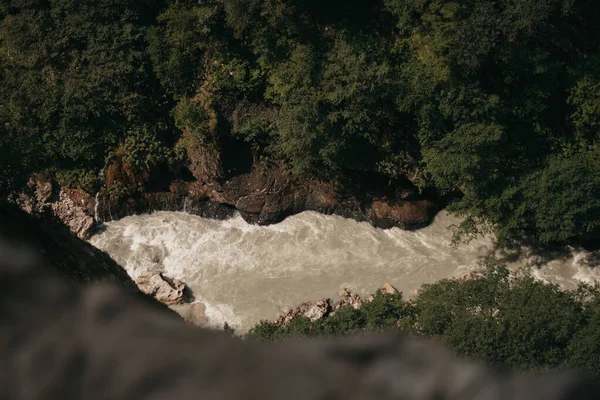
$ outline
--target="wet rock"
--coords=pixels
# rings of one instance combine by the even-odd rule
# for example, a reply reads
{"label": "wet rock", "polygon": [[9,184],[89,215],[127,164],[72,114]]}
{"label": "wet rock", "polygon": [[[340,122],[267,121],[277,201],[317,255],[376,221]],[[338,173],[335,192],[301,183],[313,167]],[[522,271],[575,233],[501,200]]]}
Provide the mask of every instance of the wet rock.
{"label": "wet rock", "polygon": [[376,200],[371,205],[367,212],[368,217],[374,227],[386,229],[394,227],[398,227],[402,229],[411,230],[422,228],[430,224],[439,208],[431,201],[427,200],[406,201]]}
{"label": "wet rock", "polygon": [[146,274],[136,279],[136,283],[141,291],[152,296],[162,303],[168,305],[182,304],[188,301],[185,292],[185,284],[177,279],[170,279],[159,273],[150,274]]}
{"label": "wet rock", "polygon": [[[244,220],[251,224],[266,225],[277,223],[292,215],[305,211],[313,211],[325,214],[333,214],[361,221],[369,221],[374,227],[385,228],[419,229],[430,223],[438,209],[434,202],[421,198],[414,187],[399,184],[395,189],[382,189],[373,183],[344,184],[296,178],[285,165],[276,163],[255,163],[249,171],[232,177],[225,181],[222,172],[222,161],[213,150],[201,149],[194,157],[190,166],[192,177],[186,180],[175,180],[169,173],[162,171],[141,172],[126,165],[122,159],[114,158],[105,170],[105,188],[98,195],[97,212],[99,221],[112,221],[129,215],[161,211],[182,211],[208,218],[223,219],[231,217],[238,210]],[[60,190],[49,183],[38,182],[29,185],[26,193],[16,196],[22,208],[29,212],[46,210],[51,202],[56,201]],[[89,235],[88,223],[80,212],[94,216],[94,194],[86,194],[87,199],[76,199],[72,205],[82,208],[69,213],[61,206],[61,215],[76,219],[66,224],[79,232],[80,238]]]}
{"label": "wet rock", "polygon": [[264,207],[267,200],[265,194],[260,193],[256,195],[252,195],[241,197],[236,203],[236,208],[240,211],[244,213],[253,214],[260,214]]}

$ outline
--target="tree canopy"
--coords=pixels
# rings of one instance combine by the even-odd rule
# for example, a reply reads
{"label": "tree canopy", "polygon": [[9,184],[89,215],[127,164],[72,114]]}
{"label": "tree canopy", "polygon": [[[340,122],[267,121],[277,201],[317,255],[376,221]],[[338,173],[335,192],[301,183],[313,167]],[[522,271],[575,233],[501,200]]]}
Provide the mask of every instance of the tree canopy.
{"label": "tree canopy", "polygon": [[312,322],[300,313],[285,325],[263,320],[250,330],[248,335],[259,340],[271,341],[296,337],[361,334],[374,331],[401,330],[413,335],[433,337],[441,340],[459,355],[487,362],[497,367],[506,367],[530,371],[544,371],[568,368],[579,368],[600,378],[599,316],[600,294],[598,286],[582,286],[574,291],[561,291],[558,286],[537,281],[524,271],[511,272],[503,265],[490,261],[481,277],[467,280],[447,279],[431,284],[423,285],[418,295],[408,301],[400,294],[388,294],[378,291],[371,302],[367,302],[357,311],[349,305],[342,306],[335,314]]}
{"label": "tree canopy", "polygon": [[525,235],[549,244],[597,241],[600,236],[600,204],[595,195],[600,188],[599,139],[600,117],[600,5],[592,0],[468,0],[459,2],[447,0],[278,1],[274,0],[101,0],[83,3],[70,0],[7,0],[0,5],[0,145],[4,151],[0,171],[4,181],[21,173],[47,169],[81,175],[97,174],[111,154],[125,147],[138,168],[147,168],[176,158],[174,145],[184,131],[196,139],[194,143],[221,151],[227,139],[243,141],[262,157],[285,161],[297,175],[344,181],[360,170],[378,173],[390,178],[407,176],[422,189],[434,188],[441,192],[462,191],[462,196],[451,209],[467,217],[461,231],[468,234],[491,226],[506,244]]}

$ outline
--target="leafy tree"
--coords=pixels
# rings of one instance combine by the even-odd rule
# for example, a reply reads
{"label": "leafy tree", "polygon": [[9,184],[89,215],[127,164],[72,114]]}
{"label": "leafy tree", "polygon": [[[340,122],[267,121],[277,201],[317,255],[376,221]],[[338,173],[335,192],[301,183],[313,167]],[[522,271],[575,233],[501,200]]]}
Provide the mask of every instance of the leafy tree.
{"label": "leafy tree", "polygon": [[511,272],[502,264],[489,260],[482,275],[471,279],[447,279],[431,284],[423,285],[419,293],[414,299],[403,301],[401,295],[389,295],[377,292],[372,302],[366,302],[358,311],[346,305],[331,316],[312,322],[302,316],[294,318],[287,326],[263,321],[250,330],[249,335],[262,340],[278,340],[299,336],[360,334],[384,329],[401,329],[412,334],[439,338],[458,354],[472,359],[483,360],[498,366],[530,371],[540,371],[576,367],[599,377],[598,360],[599,356],[598,338],[600,334],[598,288],[582,286],[577,291],[561,291],[558,286],[537,281],[525,271]]}
{"label": "leafy tree", "polygon": [[81,2],[65,0],[35,2],[14,0],[6,3],[0,25],[0,67],[2,71],[0,89],[0,116],[6,139],[2,144],[18,152],[20,160],[6,160],[10,164],[17,162],[28,172],[50,167],[61,169],[101,169],[106,156],[125,139],[128,131],[140,129],[145,124],[156,123],[160,118],[164,103],[160,88],[154,79],[146,50],[145,31],[161,5],[155,1],[113,1]]}

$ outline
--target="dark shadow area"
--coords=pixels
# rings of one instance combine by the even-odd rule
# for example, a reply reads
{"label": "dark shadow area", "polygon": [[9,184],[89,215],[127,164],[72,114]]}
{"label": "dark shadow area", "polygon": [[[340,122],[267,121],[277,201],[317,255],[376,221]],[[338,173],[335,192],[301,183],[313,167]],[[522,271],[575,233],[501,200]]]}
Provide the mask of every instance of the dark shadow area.
{"label": "dark shadow area", "polygon": [[564,261],[572,257],[574,253],[580,252],[584,252],[584,258],[583,265],[594,268],[600,266],[600,252],[596,250],[591,250],[583,247],[575,246],[558,246],[545,244],[531,238],[521,238],[518,243],[513,243],[510,248],[497,250],[501,261],[506,262],[516,262],[521,258],[529,256],[529,261],[530,265],[542,268],[543,265],[555,260]]}
{"label": "dark shadow area", "polygon": [[[138,298],[157,309],[175,315],[172,311],[166,306],[138,290],[136,285],[123,268],[116,263],[109,255],[77,237],[59,221],[49,216],[44,216],[40,218],[32,217],[12,204],[0,203],[0,238],[7,242],[19,245],[34,253],[43,261],[46,268],[64,279],[77,284],[87,284],[97,282],[109,282],[119,285]],[[100,225],[98,230],[103,231],[106,226]]]}
{"label": "dark shadow area", "polygon": [[225,136],[221,139],[222,153],[222,160],[224,175],[224,180],[226,180],[236,176],[248,173],[252,170],[253,162],[253,153],[250,144],[240,139],[229,136]]}

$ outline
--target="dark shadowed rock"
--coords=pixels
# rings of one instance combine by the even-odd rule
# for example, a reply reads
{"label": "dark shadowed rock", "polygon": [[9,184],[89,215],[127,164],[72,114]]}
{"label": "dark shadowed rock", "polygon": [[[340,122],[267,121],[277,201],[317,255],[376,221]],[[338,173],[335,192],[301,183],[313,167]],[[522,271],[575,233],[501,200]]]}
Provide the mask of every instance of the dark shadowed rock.
{"label": "dark shadowed rock", "polygon": [[120,266],[107,254],[75,236],[71,231],[58,220],[51,218],[37,218],[26,213],[12,204],[0,204],[0,237],[11,242],[26,246],[41,259],[44,266],[47,270],[69,281],[79,285],[88,284],[96,282],[110,282],[121,287],[148,303],[169,314],[176,315],[169,308],[147,295],[141,292],[125,270]]}
{"label": "dark shadowed rock", "polygon": [[230,218],[237,210],[248,223],[262,225],[274,224],[282,221],[289,216],[305,211],[338,215],[360,221],[369,221],[373,225],[380,228],[416,229],[429,225],[439,208],[435,202],[421,197],[411,182],[399,181],[393,186],[379,182],[377,186],[367,178],[345,184],[297,178],[284,165],[255,163],[249,171],[224,179],[220,170],[221,162],[216,155],[207,150],[210,156],[194,158],[191,163],[195,180],[174,180],[173,176],[159,169],[153,172],[140,172],[126,165],[121,158],[114,158],[108,165],[105,172],[104,188],[98,194],[89,194],[82,191],[55,187],[52,183],[34,178],[24,191],[10,197],[29,213],[38,214],[48,211],[60,219],[81,238],[88,238],[95,228],[95,223],[116,220],[126,216],[157,211],[182,211],[208,218],[221,219]]}
{"label": "dark shadowed rock", "polygon": [[438,210],[436,205],[431,200],[402,201],[386,200],[377,200],[371,204],[367,213],[369,219],[375,227],[386,229],[394,227],[398,227],[402,229],[412,230],[422,228],[428,225],[433,219]]}
{"label": "dark shadowed rock", "polygon": [[183,211],[204,217],[220,219],[231,217],[235,211],[239,211],[244,220],[252,224],[267,225],[283,221],[286,217],[305,211],[314,211],[326,214],[333,214],[361,221],[370,221],[374,226],[384,228],[398,227],[404,229],[416,229],[425,226],[431,222],[439,207],[432,201],[420,198],[414,187],[402,186],[391,189],[391,197],[382,197],[370,192],[371,188],[347,187],[338,183],[324,182],[308,179],[299,179],[282,165],[255,164],[249,172],[234,176],[223,182],[216,179],[209,179],[205,173],[196,172],[197,181],[191,182],[176,181],[171,183],[169,191],[152,193],[125,192],[119,195],[105,191],[100,193],[98,208],[101,220],[109,221],[133,214],[160,210],[169,211]]}

